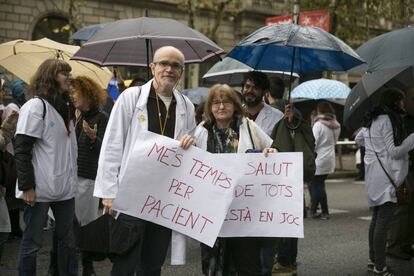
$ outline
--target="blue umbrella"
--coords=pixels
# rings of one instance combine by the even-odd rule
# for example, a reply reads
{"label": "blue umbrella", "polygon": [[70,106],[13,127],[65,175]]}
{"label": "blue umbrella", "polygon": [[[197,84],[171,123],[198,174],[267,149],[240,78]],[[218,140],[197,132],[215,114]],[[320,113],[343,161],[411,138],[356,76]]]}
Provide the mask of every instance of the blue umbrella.
{"label": "blue umbrella", "polygon": [[296,73],[305,73],[331,70],[332,71],[345,71],[365,62],[354,50],[341,40],[333,35],[317,27],[307,26],[301,26],[293,24],[273,24],[261,28],[248,36],[236,45],[236,47],[227,55],[242,62],[255,69],[262,70],[269,70],[292,71]]}
{"label": "blue umbrella", "polygon": [[238,43],[228,56],[238,60],[248,65],[256,70],[271,70],[288,71],[298,73],[305,73],[331,70],[332,71],[345,71],[365,62],[354,50],[341,40],[333,35],[317,27],[307,26],[303,26],[292,24],[273,24],[261,28],[257,30]]}
{"label": "blue umbrella", "polygon": [[110,23],[104,23],[100,24],[97,24],[86,26],[80,29],[76,32],[70,37],[73,40],[86,41],[90,39],[97,31],[103,28]]}
{"label": "blue umbrella", "polygon": [[325,79],[321,78],[322,79],[317,79],[304,82],[299,85],[292,91],[291,98],[294,99],[302,98],[303,99],[312,99],[316,100],[321,99],[346,99],[348,96],[351,90],[348,86],[341,82],[336,80]]}

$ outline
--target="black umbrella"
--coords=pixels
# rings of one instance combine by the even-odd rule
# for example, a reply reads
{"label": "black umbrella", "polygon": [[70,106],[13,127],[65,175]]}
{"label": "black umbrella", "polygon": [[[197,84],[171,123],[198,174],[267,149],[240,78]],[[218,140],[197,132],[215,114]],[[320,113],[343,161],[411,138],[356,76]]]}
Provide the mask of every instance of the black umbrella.
{"label": "black umbrella", "polygon": [[402,29],[391,31],[371,39],[359,47],[356,51],[367,63],[366,68],[366,72],[374,72],[380,70],[414,65],[414,51],[412,50],[414,43],[414,27],[407,27]]}
{"label": "black umbrella", "polygon": [[153,49],[157,49],[163,46],[172,46],[177,48],[182,51],[185,57],[185,63],[198,63],[224,52],[218,45],[199,32],[173,19],[161,18],[142,17],[140,18],[119,20],[111,23],[99,30],[83,45],[79,51],[75,53],[72,59],[88,61],[103,66],[117,65],[136,66],[146,67],[152,61]]}
{"label": "black umbrella", "polygon": [[354,86],[345,103],[343,120],[347,128],[351,131],[353,131],[361,127],[365,114],[373,107],[377,105],[382,93],[386,88],[395,87],[403,90],[414,84],[414,75],[413,66],[407,66],[403,67],[387,69],[371,73],[366,73],[358,84]]}

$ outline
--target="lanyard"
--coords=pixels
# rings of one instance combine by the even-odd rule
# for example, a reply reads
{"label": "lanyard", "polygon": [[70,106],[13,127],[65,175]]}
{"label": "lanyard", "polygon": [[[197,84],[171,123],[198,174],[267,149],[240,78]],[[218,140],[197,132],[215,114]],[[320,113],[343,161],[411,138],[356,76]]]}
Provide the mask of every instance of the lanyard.
{"label": "lanyard", "polygon": [[165,118],[164,123],[162,123],[161,111],[160,109],[159,98],[157,93],[155,93],[156,95],[157,108],[159,121],[160,129],[160,131],[161,135],[165,135],[164,134],[166,127],[167,122],[169,118],[169,110],[170,106],[168,106]]}

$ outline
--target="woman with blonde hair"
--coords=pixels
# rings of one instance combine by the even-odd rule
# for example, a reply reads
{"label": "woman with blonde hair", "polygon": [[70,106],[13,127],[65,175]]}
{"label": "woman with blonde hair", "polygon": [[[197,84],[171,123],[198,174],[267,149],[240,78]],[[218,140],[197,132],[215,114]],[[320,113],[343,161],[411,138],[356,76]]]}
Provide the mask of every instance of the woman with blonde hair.
{"label": "woman with blonde hair", "polygon": [[[77,161],[78,167],[78,185],[75,200],[75,214],[80,227],[98,218],[99,198],[93,197],[94,185],[97,171],[99,155],[102,141],[108,120],[107,115],[100,110],[106,100],[106,94],[96,82],[90,78],[85,76],[78,76],[72,80],[69,87],[69,91],[74,105],[76,109],[76,117],[75,126],[78,145],[78,157]],[[83,276],[95,274],[90,256],[86,253],[82,251],[82,258]]]}
{"label": "woman with blonde hair", "polygon": [[[210,88],[205,104],[204,115],[205,120],[197,126],[194,136],[197,142],[197,145],[211,153],[244,153],[249,150],[260,151],[264,148],[271,145],[272,139],[252,121],[248,119],[244,116],[243,109],[239,98],[234,90],[227,85],[217,84]],[[262,275],[260,254],[261,250],[261,243],[260,238],[254,237],[234,237],[230,238],[218,238],[214,247],[212,248],[202,244],[202,262],[204,275],[228,275],[230,267],[228,260],[232,259],[238,275]]]}

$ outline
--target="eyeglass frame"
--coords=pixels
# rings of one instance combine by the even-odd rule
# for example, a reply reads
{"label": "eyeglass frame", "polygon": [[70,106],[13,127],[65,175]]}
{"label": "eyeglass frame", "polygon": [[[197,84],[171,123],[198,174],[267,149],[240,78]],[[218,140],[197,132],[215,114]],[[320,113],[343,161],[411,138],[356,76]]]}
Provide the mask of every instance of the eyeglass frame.
{"label": "eyeglass frame", "polygon": [[176,62],[163,61],[159,61],[157,62],[151,62],[156,66],[158,63],[160,67],[160,68],[164,69],[168,67],[169,67],[174,70],[181,71],[184,69],[184,65]]}
{"label": "eyeglass frame", "polygon": [[234,105],[233,101],[229,100],[215,100],[211,101],[211,106],[215,108],[219,108],[222,105],[227,108],[228,107],[231,105]]}

